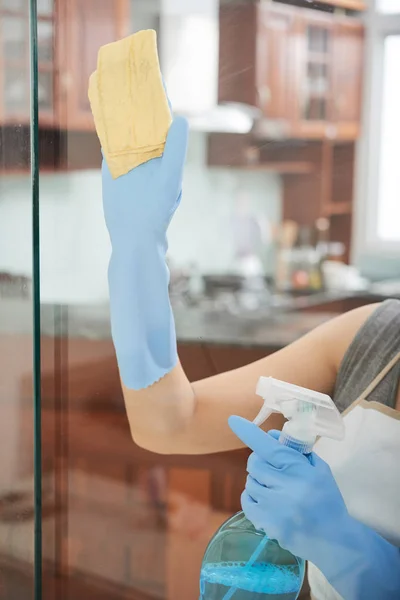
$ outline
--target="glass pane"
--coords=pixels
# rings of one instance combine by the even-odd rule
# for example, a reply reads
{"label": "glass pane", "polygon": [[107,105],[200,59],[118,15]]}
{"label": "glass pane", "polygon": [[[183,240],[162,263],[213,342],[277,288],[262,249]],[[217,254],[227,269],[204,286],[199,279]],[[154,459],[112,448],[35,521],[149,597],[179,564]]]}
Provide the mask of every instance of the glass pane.
{"label": "glass pane", "polygon": [[4,71],[3,92],[4,111],[6,116],[15,115],[29,116],[29,74],[27,70],[15,68],[5,65]]}
{"label": "glass pane", "polygon": [[[24,73],[6,71],[7,81],[5,91],[12,91],[9,86],[23,89],[23,94],[11,95],[19,100],[22,107],[28,106],[27,119],[24,125],[7,125],[0,119],[0,596],[1,600],[34,599],[34,513],[33,460],[33,336],[32,275],[32,212],[29,149],[30,143],[29,120],[29,96]],[[4,31],[2,19],[0,14],[0,28]]]}
{"label": "glass pane", "polygon": [[317,95],[327,95],[329,91],[328,65],[324,64],[309,62],[308,65],[308,89],[310,94]]}
{"label": "glass pane", "polygon": [[29,42],[28,41],[27,21],[25,19],[16,17],[2,16],[1,19],[1,43],[3,46],[4,58],[17,60],[22,59],[28,61],[27,46]]}
{"label": "glass pane", "polygon": [[314,26],[308,26],[308,45],[309,51],[319,53],[326,54],[329,49],[329,43],[330,35],[329,31],[325,28]]}
{"label": "glass pane", "polygon": [[54,7],[54,0],[37,0],[37,11],[39,16],[51,16],[53,15]]}
{"label": "glass pane", "polygon": [[53,26],[52,22],[48,21],[38,21],[38,57],[39,63],[44,62],[51,62],[53,59]]}
{"label": "glass pane", "polygon": [[379,10],[384,13],[400,13],[400,0],[377,0],[377,5]]}
{"label": "glass pane", "polygon": [[395,240],[400,241],[400,232],[399,228],[400,218],[400,171],[398,161],[400,130],[400,116],[399,112],[400,100],[400,81],[398,74],[400,59],[400,35],[387,37],[385,41],[382,118],[382,128],[380,152],[380,176],[378,212],[378,235],[383,240]]}
{"label": "glass pane", "polygon": [[39,109],[53,111],[53,75],[52,71],[39,71],[38,78],[38,91]]}
{"label": "glass pane", "polygon": [[26,0],[0,0],[0,8],[3,8],[10,11],[28,13],[29,6],[29,2]]}
{"label": "glass pane", "polygon": [[[251,30],[254,14],[253,2],[113,0],[75,0],[57,15],[54,45],[61,53],[55,82],[43,66],[38,75],[38,95],[43,112],[57,102],[56,130],[47,125],[40,130],[41,302],[43,465],[43,574],[48,600],[191,600],[199,597],[199,574],[202,555],[214,531],[239,508],[246,475],[247,452],[194,456],[195,451],[226,450],[231,442],[219,446],[232,404],[245,413],[239,372],[237,397],[233,404],[225,378],[214,381],[212,376],[249,364],[290,343],[347,306],[348,289],[338,303],[324,304],[335,296],[323,290],[322,263],[329,256],[333,286],[349,280],[362,284],[345,266],[352,243],[354,166],[360,116],[355,108],[355,124],[325,124],[331,95],[327,80],[337,81],[330,33],[323,26],[301,31],[296,18],[281,19],[266,28],[268,43]],[[206,379],[207,396],[226,404],[226,416],[214,423],[213,403],[204,403],[210,425],[196,442],[198,420],[189,421],[195,434],[179,436],[163,401],[155,407],[138,393],[127,407],[133,428],[144,416],[142,448],[132,439],[111,332],[107,270],[111,251],[102,205],[101,153],[87,99],[88,79],[96,65],[97,49],[142,25],[160,21],[159,52],[164,77],[173,86],[173,100],[185,114],[197,116],[194,90],[203,85],[212,108],[192,120],[184,184],[184,198],[168,229],[171,302],[175,317],[178,353],[189,382]],[[260,85],[281,109],[282,123],[260,123],[266,127],[257,138],[251,128]],[[116,210],[114,218],[128,234],[121,270],[136,251],[138,219],[127,218]],[[123,288],[132,281],[130,268],[118,293],[122,304],[128,301],[127,322],[136,308],[140,289]],[[141,206],[149,207],[148,188],[165,189],[156,180],[158,162],[140,168],[140,173],[151,172],[142,190]],[[344,77],[361,85],[362,65],[350,60]],[[189,38],[200,31],[210,31],[206,53]],[[154,273],[149,266],[145,276],[149,303],[160,299],[151,293]],[[190,411],[191,389],[183,375],[177,391],[189,389],[187,419],[200,417]],[[259,10],[291,12],[279,3],[262,2]],[[229,106],[218,104],[217,87],[224,87]],[[197,61],[203,74],[217,73],[210,86],[210,77],[198,77]],[[130,132],[139,114],[126,117]],[[155,228],[151,227],[145,243],[152,245]],[[135,198],[135,188],[127,193],[127,203]],[[299,69],[299,47],[306,51]],[[111,209],[121,208],[126,203],[114,202]],[[324,23],[325,15],[309,22]],[[41,40],[52,37],[41,30]],[[142,253],[134,258],[146,264]],[[349,29],[358,31],[356,19]],[[282,214],[291,221],[282,225]],[[300,372],[289,364],[289,373]],[[307,375],[320,371],[318,364]],[[244,396],[252,398],[253,386]]]}

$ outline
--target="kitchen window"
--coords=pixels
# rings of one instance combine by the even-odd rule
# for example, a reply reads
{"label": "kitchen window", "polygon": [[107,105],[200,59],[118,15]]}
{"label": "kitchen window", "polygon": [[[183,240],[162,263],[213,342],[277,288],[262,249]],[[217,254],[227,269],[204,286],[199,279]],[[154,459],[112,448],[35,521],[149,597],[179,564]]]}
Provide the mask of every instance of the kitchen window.
{"label": "kitchen window", "polygon": [[358,254],[368,253],[372,251],[383,254],[398,253],[400,246],[400,171],[398,161],[400,134],[400,115],[398,109],[400,105],[400,81],[398,76],[400,60],[400,0],[376,0],[375,11],[371,10],[367,25],[370,34],[366,61],[367,91],[371,99],[364,118],[364,139],[362,143],[359,177],[359,209]]}
{"label": "kitchen window", "polygon": [[378,0],[378,10],[383,13],[400,13],[400,0]]}
{"label": "kitchen window", "polygon": [[376,222],[378,239],[384,242],[400,242],[400,231],[399,227],[400,219],[400,174],[398,158],[398,147],[400,135],[400,115],[399,111],[400,101],[400,81],[399,77],[400,51],[400,34],[386,36],[384,43],[384,55],[381,122],[379,173],[379,184],[377,200],[377,218]]}

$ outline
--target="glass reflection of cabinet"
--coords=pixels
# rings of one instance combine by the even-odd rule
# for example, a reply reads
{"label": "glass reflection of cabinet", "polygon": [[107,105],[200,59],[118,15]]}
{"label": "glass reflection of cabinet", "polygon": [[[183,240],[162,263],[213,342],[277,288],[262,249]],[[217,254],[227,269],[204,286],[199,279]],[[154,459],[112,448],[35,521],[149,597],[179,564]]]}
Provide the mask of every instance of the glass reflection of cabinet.
{"label": "glass reflection of cabinet", "polygon": [[[93,129],[93,120],[87,95],[88,78],[96,66],[97,53],[100,46],[125,36],[129,31],[129,0],[37,0],[38,17],[37,24],[38,46],[38,96],[40,125],[44,128],[56,128],[80,131]],[[0,0],[0,125],[29,124],[29,91],[30,69],[29,44],[29,0]]]}
{"label": "glass reflection of cabinet", "polygon": [[55,45],[55,14],[53,0],[38,0],[38,21],[37,25],[38,41],[38,99],[41,123],[46,122],[46,124],[52,124],[56,115],[56,107],[54,101],[54,92],[56,68],[55,63],[56,58],[54,49]]}
{"label": "glass reflection of cabinet", "polygon": [[0,5],[0,51],[1,111],[7,119],[29,119],[29,39],[27,6],[22,1],[14,3],[10,0],[4,0]]}
{"label": "glass reflection of cabinet", "polygon": [[[24,123],[29,122],[30,90],[29,21],[29,3],[23,0],[0,0],[0,119],[3,124]],[[38,49],[39,71],[39,106],[41,119],[53,123],[54,115],[54,42],[54,15],[53,0],[39,0],[38,5]]]}

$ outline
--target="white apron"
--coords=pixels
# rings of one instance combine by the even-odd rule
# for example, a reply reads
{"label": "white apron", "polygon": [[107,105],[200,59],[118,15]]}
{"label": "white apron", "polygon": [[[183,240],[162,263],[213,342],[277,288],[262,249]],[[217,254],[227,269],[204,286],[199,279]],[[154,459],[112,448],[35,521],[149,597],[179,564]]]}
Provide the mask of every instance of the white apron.
{"label": "white apron", "polygon": [[[394,545],[400,547],[400,412],[376,402],[365,400],[400,359],[399,352],[357,400],[343,413],[346,430],[346,435],[344,441],[339,442],[324,438],[319,439],[315,447],[315,452],[329,464],[351,516],[373,529]],[[312,600],[343,600],[317,568],[309,562],[308,569],[308,576]]]}

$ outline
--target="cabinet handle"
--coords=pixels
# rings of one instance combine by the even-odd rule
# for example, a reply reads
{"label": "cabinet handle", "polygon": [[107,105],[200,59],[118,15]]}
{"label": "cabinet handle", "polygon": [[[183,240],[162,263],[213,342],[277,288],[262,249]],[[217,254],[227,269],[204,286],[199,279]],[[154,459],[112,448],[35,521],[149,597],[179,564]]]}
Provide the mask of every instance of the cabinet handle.
{"label": "cabinet handle", "polygon": [[257,89],[258,96],[260,105],[263,106],[267,104],[271,101],[271,91],[269,86],[265,84],[264,85],[258,86]]}

